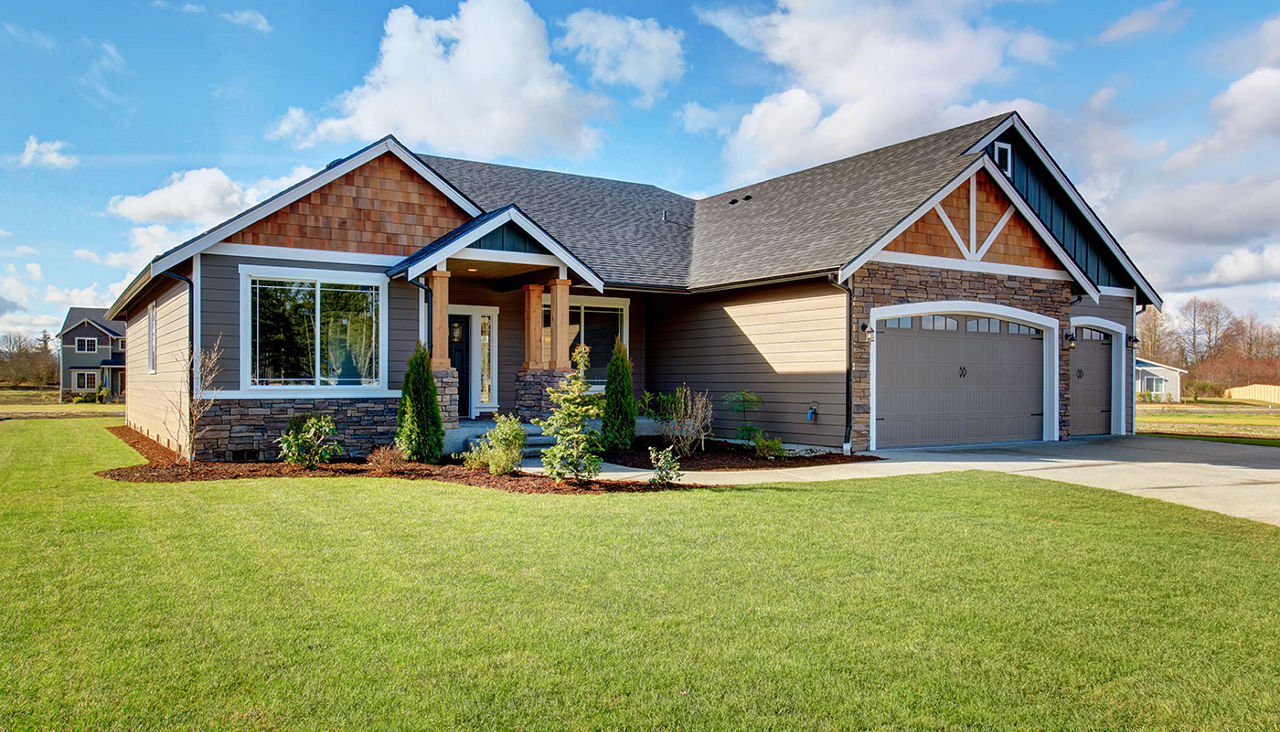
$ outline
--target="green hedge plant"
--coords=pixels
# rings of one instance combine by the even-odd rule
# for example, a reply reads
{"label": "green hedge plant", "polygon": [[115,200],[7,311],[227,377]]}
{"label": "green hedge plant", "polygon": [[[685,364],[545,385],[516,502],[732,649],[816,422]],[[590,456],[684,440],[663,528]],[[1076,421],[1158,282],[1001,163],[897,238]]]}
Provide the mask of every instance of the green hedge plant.
{"label": "green hedge plant", "polygon": [[286,430],[277,441],[281,448],[282,459],[289,464],[310,469],[329,461],[343,452],[343,447],[327,439],[336,433],[336,427],[331,417],[327,415],[310,417],[299,430],[294,431]]}
{"label": "green hedge plant", "polygon": [[532,421],[542,427],[544,433],[555,438],[556,443],[543,451],[542,462],[547,475],[559,483],[571,478],[576,482],[596,477],[601,471],[600,446],[600,433],[591,426],[590,421],[601,416],[600,402],[596,395],[589,393],[590,386],[585,376],[589,363],[589,347],[578,345],[572,356],[574,368],[559,386],[547,389],[550,399],[556,405],[548,418]]}
{"label": "green hedge plant", "polygon": [[439,463],[443,455],[444,443],[444,428],[439,406],[437,389],[431,369],[429,352],[419,343],[408,363],[402,387],[402,395],[397,414],[397,431],[395,441],[405,459],[418,462]]}
{"label": "green hedge plant", "polygon": [[604,408],[602,422],[602,443],[605,450],[621,452],[630,449],[635,439],[636,429],[637,407],[633,389],[633,366],[626,347],[619,338],[614,341],[613,353],[608,365]]}
{"label": "green hedge plant", "polygon": [[513,415],[501,415],[496,418],[496,425],[489,430],[467,451],[460,456],[465,467],[475,470],[485,469],[494,475],[503,475],[512,473],[522,464],[527,435],[517,416]]}

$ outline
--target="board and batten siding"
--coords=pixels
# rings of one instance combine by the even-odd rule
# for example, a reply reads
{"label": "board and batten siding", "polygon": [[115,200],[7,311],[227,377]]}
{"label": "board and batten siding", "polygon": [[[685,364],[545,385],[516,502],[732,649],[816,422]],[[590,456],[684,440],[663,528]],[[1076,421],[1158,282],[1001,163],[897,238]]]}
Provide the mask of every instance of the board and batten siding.
{"label": "board and batten siding", "polygon": [[[1096,304],[1086,297],[1072,306],[1070,316],[1075,317],[1086,316],[1098,318],[1116,323],[1125,327],[1127,335],[1134,335],[1136,330],[1134,298],[1109,295],[1102,295]],[[1126,389],[1125,410],[1125,432],[1134,432],[1133,394],[1131,392],[1134,378],[1132,352],[1122,339],[1117,346],[1126,349],[1124,361],[1124,384],[1113,384],[1113,388],[1122,388]]]}
{"label": "board and batten siding", "polygon": [[126,368],[128,383],[126,398],[126,425],[172,449],[178,449],[180,441],[185,440],[185,430],[179,408],[187,403],[190,385],[188,353],[189,338],[188,317],[188,289],[185,283],[162,279],[156,295],[139,302],[154,302],[156,314],[156,366],[154,374],[149,369],[148,305],[142,304],[129,312],[126,328]]}
{"label": "board and batten siding", "polygon": [[[647,305],[649,328],[662,336],[649,342],[646,355],[648,390],[669,392],[686,383],[692,389],[710,391],[715,413],[714,428],[719,436],[734,437],[739,417],[725,406],[725,394],[741,390],[753,390],[768,403],[750,414],[750,420],[769,434],[789,442],[837,448],[842,445],[845,431],[846,319],[845,293],[823,280],[724,291],[699,295],[651,297]],[[805,417],[811,404],[818,408],[814,422]]]}
{"label": "board and batten siding", "polygon": [[[219,363],[220,370],[214,384],[217,389],[240,389],[240,288],[239,265],[247,265],[332,270],[338,272],[382,272],[384,268],[303,260],[294,262],[272,259],[210,254],[201,254],[201,340],[203,349],[213,348],[219,337],[222,354]],[[389,282],[388,303],[389,317],[388,371],[389,389],[400,389],[406,365],[419,338],[419,290],[402,279]]]}

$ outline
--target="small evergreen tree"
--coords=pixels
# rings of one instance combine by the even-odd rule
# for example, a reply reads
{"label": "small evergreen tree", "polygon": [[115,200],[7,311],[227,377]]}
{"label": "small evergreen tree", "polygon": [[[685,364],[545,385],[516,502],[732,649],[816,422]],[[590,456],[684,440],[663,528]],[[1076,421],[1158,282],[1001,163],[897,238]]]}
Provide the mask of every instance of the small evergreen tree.
{"label": "small evergreen tree", "polygon": [[407,365],[397,417],[398,426],[395,441],[406,459],[419,462],[437,463],[441,460],[444,444],[444,429],[439,407],[438,395],[430,365],[430,354],[422,345],[418,344]]}
{"label": "small evergreen tree", "polygon": [[548,394],[556,406],[548,418],[532,421],[543,428],[544,433],[555,437],[556,443],[542,452],[542,462],[548,476],[560,483],[571,477],[575,481],[592,478],[600,473],[601,461],[598,454],[600,433],[590,426],[590,421],[601,415],[600,399],[589,393],[590,386],[585,376],[589,363],[589,348],[579,345],[573,353],[574,368],[558,388],[548,388]]}
{"label": "small evergreen tree", "polygon": [[602,424],[602,442],[605,450],[624,451],[631,447],[636,435],[637,406],[634,396],[632,376],[633,366],[626,347],[619,338],[615,340],[612,356],[608,364],[605,402]]}

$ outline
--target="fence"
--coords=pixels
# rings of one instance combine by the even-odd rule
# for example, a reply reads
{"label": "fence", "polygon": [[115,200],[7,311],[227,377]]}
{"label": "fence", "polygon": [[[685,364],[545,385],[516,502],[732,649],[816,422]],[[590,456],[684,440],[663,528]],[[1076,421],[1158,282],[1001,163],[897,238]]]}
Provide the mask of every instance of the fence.
{"label": "fence", "polygon": [[1255,384],[1250,386],[1228,388],[1225,393],[1226,398],[1264,401],[1275,403],[1280,403],[1280,385],[1265,385]]}

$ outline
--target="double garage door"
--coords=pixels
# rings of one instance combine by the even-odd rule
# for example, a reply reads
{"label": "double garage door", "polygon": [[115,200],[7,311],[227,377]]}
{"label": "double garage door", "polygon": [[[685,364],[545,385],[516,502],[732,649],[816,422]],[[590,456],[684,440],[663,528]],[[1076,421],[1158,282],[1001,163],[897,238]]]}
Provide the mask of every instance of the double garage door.
{"label": "double garage door", "polygon": [[880,448],[1042,439],[1044,426],[1044,333],[1039,329],[1002,319],[954,314],[941,314],[886,319],[876,322],[876,446]]}

